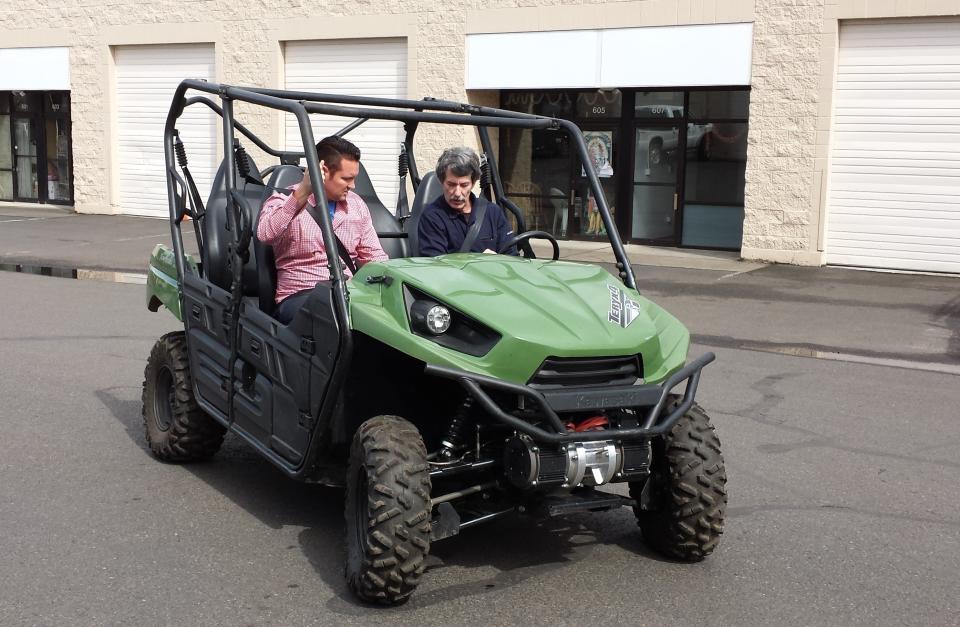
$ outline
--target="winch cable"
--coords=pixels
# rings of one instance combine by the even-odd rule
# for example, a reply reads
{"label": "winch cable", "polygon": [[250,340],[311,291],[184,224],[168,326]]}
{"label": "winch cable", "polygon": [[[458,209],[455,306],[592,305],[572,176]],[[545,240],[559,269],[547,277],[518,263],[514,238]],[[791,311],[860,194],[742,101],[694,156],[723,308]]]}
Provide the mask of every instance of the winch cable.
{"label": "winch cable", "polygon": [[567,428],[572,431],[577,432],[583,432],[591,430],[596,430],[603,429],[609,426],[609,419],[603,415],[597,415],[583,420],[575,424],[573,423],[567,423]]}

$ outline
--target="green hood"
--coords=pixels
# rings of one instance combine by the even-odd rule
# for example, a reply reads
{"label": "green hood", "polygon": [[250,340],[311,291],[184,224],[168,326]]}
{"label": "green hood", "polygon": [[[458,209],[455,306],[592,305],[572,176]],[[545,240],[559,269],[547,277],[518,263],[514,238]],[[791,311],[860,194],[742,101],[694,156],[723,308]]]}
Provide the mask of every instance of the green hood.
{"label": "green hood", "polygon": [[[668,313],[624,285],[600,267],[585,264],[524,259],[502,255],[456,254],[432,258],[410,258],[366,265],[350,284],[353,327],[429,363],[437,363],[524,383],[547,357],[579,357],[642,354],[645,378],[652,383],[684,363],[688,336],[686,329]],[[447,349],[410,333],[400,285],[411,285],[501,334],[502,338],[486,356],[478,358]],[[387,275],[394,280],[388,288],[381,283],[366,284],[366,276]]]}

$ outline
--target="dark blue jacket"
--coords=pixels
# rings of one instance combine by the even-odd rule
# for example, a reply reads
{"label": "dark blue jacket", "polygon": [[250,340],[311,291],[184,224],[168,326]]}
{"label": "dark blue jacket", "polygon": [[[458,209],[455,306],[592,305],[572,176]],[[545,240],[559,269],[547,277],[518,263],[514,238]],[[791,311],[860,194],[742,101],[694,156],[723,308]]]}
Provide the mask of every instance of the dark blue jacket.
{"label": "dark blue jacket", "polygon": [[[459,252],[481,203],[488,205],[479,233],[469,252],[483,252],[486,248],[497,252],[513,235],[513,231],[505,216],[504,211],[497,205],[475,195],[471,197],[472,212],[465,215],[458,212],[449,206],[442,195],[437,200],[425,206],[419,222],[418,230],[420,254],[424,256],[436,256],[449,253]],[[515,247],[511,247],[509,254],[517,255]]]}

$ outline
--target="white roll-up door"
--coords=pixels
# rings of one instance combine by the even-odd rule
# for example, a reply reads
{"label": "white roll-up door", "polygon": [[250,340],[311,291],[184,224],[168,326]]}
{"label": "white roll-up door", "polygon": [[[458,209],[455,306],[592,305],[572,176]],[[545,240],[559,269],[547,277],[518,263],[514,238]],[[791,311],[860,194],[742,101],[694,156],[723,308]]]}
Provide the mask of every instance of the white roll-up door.
{"label": "white roll-up door", "polygon": [[960,272],[960,20],[919,20],[887,23],[841,24],[825,248],[827,263],[921,271]]}
{"label": "white roll-up door", "polygon": [[[165,122],[176,87],[184,78],[215,79],[214,45],[210,44],[190,44],[186,45],[156,45],[120,46],[115,49],[115,81],[117,113],[116,166],[119,188],[119,208],[122,214],[163,217],[169,216],[166,188],[163,136]],[[177,126],[186,147],[190,170],[204,199],[208,196],[216,166],[216,117],[207,107],[193,106],[187,109],[178,121]]]}
{"label": "white roll-up door", "polygon": [[[383,39],[355,39],[287,42],[285,46],[285,89],[377,97],[407,98],[407,79],[406,40],[401,38]],[[395,208],[399,185],[397,170],[397,156],[404,136],[401,123],[372,119],[345,136],[360,148],[362,161],[382,202],[390,209]],[[332,116],[312,115],[312,126],[316,141],[331,134],[349,124],[351,119]],[[302,150],[302,143],[298,125],[293,115],[285,115],[286,148],[290,150]]]}

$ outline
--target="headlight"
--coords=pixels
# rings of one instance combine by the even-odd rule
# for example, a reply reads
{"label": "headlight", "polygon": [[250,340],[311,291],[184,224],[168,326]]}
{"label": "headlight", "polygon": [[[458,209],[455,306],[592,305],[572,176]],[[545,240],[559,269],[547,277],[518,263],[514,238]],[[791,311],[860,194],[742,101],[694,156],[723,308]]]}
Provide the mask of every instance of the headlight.
{"label": "headlight", "polygon": [[449,309],[442,305],[426,300],[417,300],[410,308],[411,323],[435,335],[440,335],[448,331],[451,325],[452,318]]}
{"label": "headlight", "polygon": [[440,302],[435,298],[417,288],[404,284],[404,297],[410,324],[410,330],[415,334],[448,348],[479,357],[487,354],[501,338],[500,334],[466,315]]}

